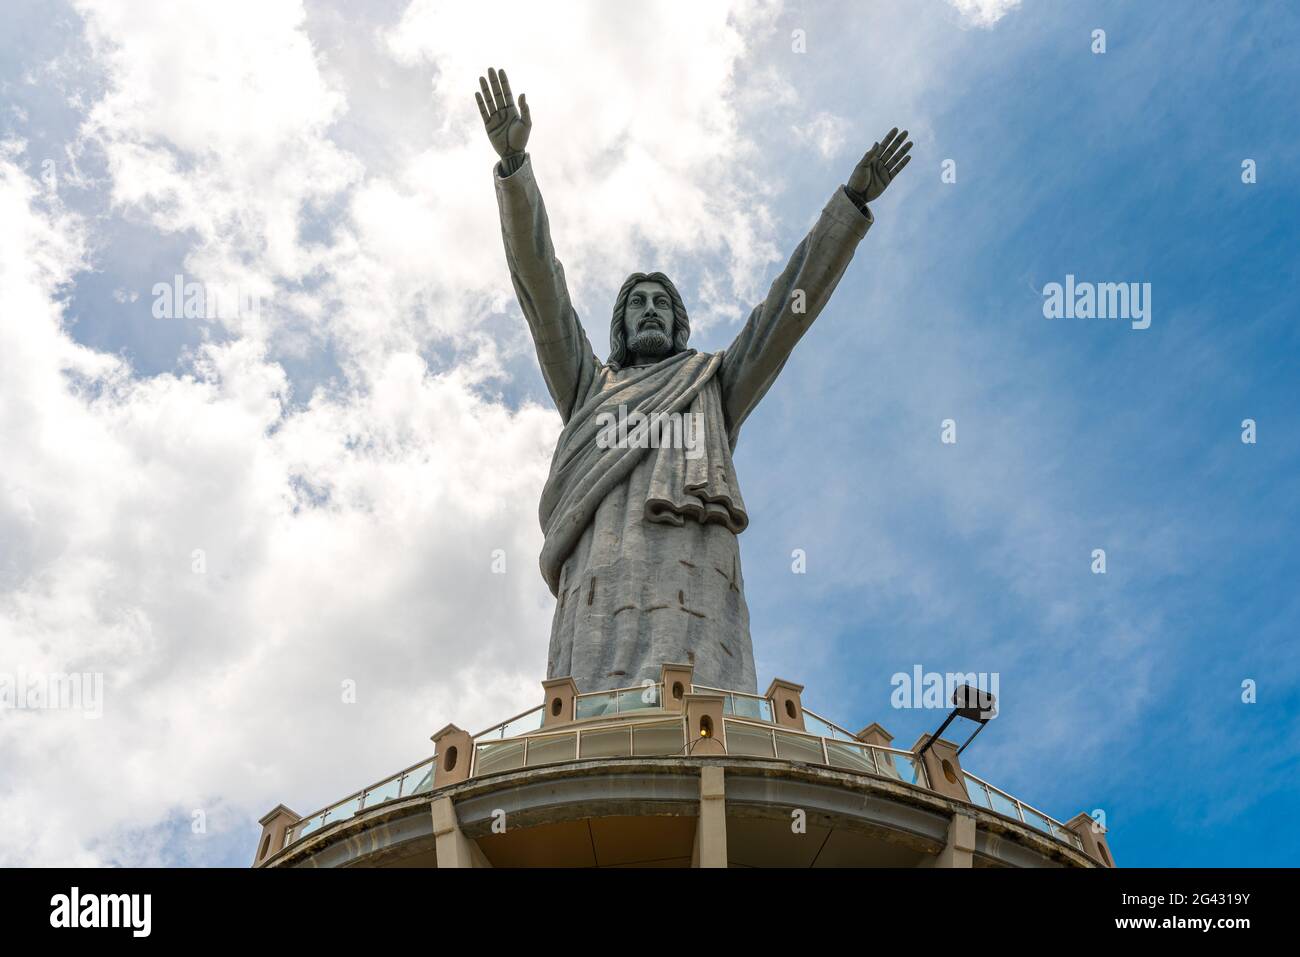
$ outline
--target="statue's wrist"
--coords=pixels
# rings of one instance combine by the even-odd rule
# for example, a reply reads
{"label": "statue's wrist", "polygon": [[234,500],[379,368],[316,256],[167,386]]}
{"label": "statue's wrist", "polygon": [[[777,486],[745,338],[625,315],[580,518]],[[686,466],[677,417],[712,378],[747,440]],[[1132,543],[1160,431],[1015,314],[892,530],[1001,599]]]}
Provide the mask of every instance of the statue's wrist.
{"label": "statue's wrist", "polygon": [[526,151],[516,151],[502,155],[499,163],[500,171],[503,176],[509,176],[518,170],[523,164],[526,158]]}

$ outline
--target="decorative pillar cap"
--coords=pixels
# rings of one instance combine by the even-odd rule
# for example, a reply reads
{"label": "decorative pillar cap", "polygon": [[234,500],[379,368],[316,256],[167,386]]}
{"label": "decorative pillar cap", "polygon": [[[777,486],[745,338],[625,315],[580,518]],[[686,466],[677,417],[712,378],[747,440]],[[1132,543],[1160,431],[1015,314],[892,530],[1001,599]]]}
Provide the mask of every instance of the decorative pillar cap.
{"label": "decorative pillar cap", "polygon": [[286,816],[290,818],[295,822],[301,820],[301,816],[282,804],[277,804],[273,809],[260,818],[258,823],[264,827],[268,825],[277,817],[282,816]]}
{"label": "decorative pillar cap", "polygon": [[579,694],[579,690],[574,679],[570,676],[553,678],[542,681],[542,687],[548,692],[552,689],[567,685],[569,689],[575,696]]}
{"label": "decorative pillar cap", "polygon": [[1108,829],[1104,826],[1096,822],[1094,818],[1086,811],[1082,811],[1064,823],[1065,827],[1072,830],[1082,826],[1095,827],[1103,834],[1107,833]]}
{"label": "decorative pillar cap", "polygon": [[435,744],[443,738],[455,733],[464,734],[468,734],[464,730],[460,728],[453,723],[450,723],[430,737]]}
{"label": "decorative pillar cap", "polygon": [[880,743],[888,747],[893,740],[893,736],[877,722],[874,722],[869,725],[858,732],[856,736],[860,741],[868,741],[868,743],[877,743],[868,740],[873,737],[883,739]]}
{"label": "decorative pillar cap", "polygon": [[717,693],[689,693],[684,695],[682,700],[684,704],[688,703],[709,704],[716,703],[720,705],[725,701],[725,695]]}
{"label": "decorative pillar cap", "polygon": [[[926,742],[931,739],[932,735],[928,733],[922,733],[910,749],[912,753],[915,753],[925,746]],[[944,745],[955,750],[960,746],[950,740],[939,737],[934,739],[935,746]],[[879,728],[879,725],[873,725],[873,727]]]}
{"label": "decorative pillar cap", "polygon": [[770,684],[764,696],[769,698],[773,696],[776,691],[784,690],[800,696],[805,686],[780,678],[774,678]]}

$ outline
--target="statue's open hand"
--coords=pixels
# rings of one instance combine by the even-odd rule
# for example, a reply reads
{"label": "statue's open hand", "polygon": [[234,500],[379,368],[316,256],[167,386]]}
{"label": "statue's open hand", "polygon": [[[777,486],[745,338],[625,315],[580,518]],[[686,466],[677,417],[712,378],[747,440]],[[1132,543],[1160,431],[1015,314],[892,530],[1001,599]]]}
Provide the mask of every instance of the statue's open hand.
{"label": "statue's open hand", "polygon": [[498,155],[502,158],[522,153],[525,149],[531,128],[531,117],[525,95],[521,94],[517,108],[505,71],[489,68],[488,78],[480,77],[481,93],[475,92],[475,98],[489,138]]}
{"label": "statue's open hand", "polygon": [[907,131],[901,133],[894,127],[883,142],[875,143],[855,168],[847,184],[850,190],[863,196],[868,203],[879,197],[910,160],[908,153],[912,145],[912,141],[906,141]]}

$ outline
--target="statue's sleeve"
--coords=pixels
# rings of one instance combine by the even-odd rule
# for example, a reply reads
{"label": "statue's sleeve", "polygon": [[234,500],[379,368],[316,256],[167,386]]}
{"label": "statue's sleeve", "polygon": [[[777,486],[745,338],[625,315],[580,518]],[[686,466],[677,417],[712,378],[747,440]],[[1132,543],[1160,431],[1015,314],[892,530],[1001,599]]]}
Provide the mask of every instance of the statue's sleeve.
{"label": "statue's sleeve", "polygon": [[797,342],[823,309],[847,267],[859,242],[874,221],[865,203],[859,207],[842,187],[835,193],[811,231],[797,247],[781,274],[774,281],[764,301],[753,310],[742,330],[725,353],[721,367],[723,408],[732,441],[744,420],[762,398],[783,367]]}
{"label": "statue's sleeve", "polygon": [[562,266],[554,254],[546,210],[533,174],[530,158],[525,154],[497,164],[494,175],[506,258],[517,298],[529,326],[547,387],[565,423],[586,395],[599,365],[571,302]]}

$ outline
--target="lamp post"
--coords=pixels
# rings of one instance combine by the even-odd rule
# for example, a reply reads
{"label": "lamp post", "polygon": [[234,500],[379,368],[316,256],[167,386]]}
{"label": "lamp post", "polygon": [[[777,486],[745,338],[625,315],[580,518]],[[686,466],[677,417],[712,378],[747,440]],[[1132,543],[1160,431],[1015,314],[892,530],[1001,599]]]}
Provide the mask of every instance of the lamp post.
{"label": "lamp post", "polygon": [[977,722],[979,726],[955,753],[959,756],[996,713],[996,701],[992,694],[969,685],[959,685],[954,690],[952,701],[954,709],[945,719],[938,729],[927,741],[918,754],[923,755],[954,719],[960,717]]}

